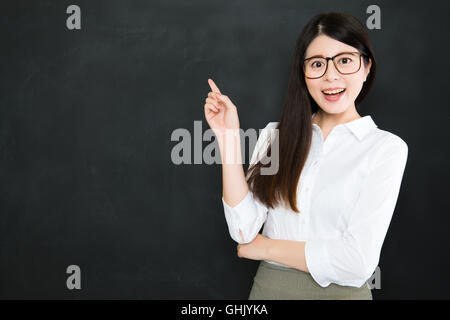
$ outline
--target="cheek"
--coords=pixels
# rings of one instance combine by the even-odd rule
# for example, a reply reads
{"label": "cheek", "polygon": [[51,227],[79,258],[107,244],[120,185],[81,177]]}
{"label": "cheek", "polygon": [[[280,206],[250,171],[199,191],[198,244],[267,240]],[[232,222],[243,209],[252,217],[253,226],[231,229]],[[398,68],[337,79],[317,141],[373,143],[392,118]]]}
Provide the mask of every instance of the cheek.
{"label": "cheek", "polygon": [[359,77],[356,77],[347,82],[347,90],[346,90],[349,97],[354,98],[356,98],[359,94],[361,90],[364,83],[363,81],[364,79],[365,78],[357,76]]}
{"label": "cheek", "polygon": [[310,95],[314,97],[318,97],[321,94],[320,87],[317,83],[309,81],[306,81],[307,88]]}

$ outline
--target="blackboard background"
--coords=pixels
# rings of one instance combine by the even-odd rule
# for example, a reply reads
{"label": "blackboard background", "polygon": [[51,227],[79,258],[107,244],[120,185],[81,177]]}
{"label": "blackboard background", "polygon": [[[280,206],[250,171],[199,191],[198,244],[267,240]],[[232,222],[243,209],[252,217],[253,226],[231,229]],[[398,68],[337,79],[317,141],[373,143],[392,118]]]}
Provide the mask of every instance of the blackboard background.
{"label": "blackboard background", "polygon": [[[269,121],[279,121],[295,41],[302,28],[315,13],[326,11],[338,11],[353,14],[365,23],[370,1],[144,1],[5,1],[1,1],[0,190],[0,298],[127,299],[247,299],[258,262],[236,257],[236,244],[229,236],[221,201],[221,165],[174,165],[171,160],[171,133],[178,127],[194,133],[194,121],[203,121],[203,131],[208,128],[203,111],[204,100],[209,90],[207,80],[210,76],[237,106],[242,129],[263,128]],[[369,30],[379,69],[373,89],[361,107],[361,115],[370,114],[379,127],[397,134],[409,144],[409,156],[401,191],[381,256],[381,289],[371,291],[375,299],[450,298],[446,286],[450,280],[448,195],[449,64],[448,56],[449,4],[443,1],[376,1],[381,10],[381,30]],[[81,290],[68,290],[66,286],[66,267],[73,264],[81,267]],[[81,30],[67,30],[66,9],[71,3],[81,7]]]}

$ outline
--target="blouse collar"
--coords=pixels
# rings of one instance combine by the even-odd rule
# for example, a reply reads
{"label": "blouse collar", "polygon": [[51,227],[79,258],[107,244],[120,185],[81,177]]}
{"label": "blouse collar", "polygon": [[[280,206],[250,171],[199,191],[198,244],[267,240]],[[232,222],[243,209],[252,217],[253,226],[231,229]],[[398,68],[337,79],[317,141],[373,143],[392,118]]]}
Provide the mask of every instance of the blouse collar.
{"label": "blouse collar", "polygon": [[[360,142],[372,129],[378,127],[370,115],[366,115],[366,116],[341,124],[335,126],[334,128],[338,128],[341,127],[346,128],[352,132],[357,138]],[[320,129],[320,128],[317,124],[313,123],[313,128],[316,127],[316,129]],[[313,117],[315,114],[314,112]]]}

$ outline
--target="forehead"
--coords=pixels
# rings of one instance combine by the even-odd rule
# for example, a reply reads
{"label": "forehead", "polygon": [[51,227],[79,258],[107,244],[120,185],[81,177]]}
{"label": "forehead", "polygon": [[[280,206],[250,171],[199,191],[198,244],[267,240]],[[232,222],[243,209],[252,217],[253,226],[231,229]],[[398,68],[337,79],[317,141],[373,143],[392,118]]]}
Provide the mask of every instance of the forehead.
{"label": "forehead", "polygon": [[316,55],[321,55],[330,57],[335,55],[341,52],[357,52],[358,50],[351,46],[339,41],[329,37],[325,35],[319,35],[310,43],[305,53],[305,57],[310,57]]}

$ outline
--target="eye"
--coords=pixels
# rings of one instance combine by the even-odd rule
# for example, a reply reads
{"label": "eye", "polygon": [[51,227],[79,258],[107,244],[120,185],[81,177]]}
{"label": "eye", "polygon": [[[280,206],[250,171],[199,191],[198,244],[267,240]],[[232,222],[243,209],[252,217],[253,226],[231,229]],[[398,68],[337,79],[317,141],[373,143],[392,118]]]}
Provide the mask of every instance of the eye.
{"label": "eye", "polygon": [[343,61],[347,61],[344,63],[343,64],[347,64],[351,62],[353,60],[347,57],[343,57],[345,58],[341,58],[340,60],[342,64],[342,60]]}
{"label": "eye", "polygon": [[[313,67],[315,67],[320,68],[322,63],[323,62],[318,61],[314,61],[311,65]],[[314,64],[320,64],[318,66]]]}

